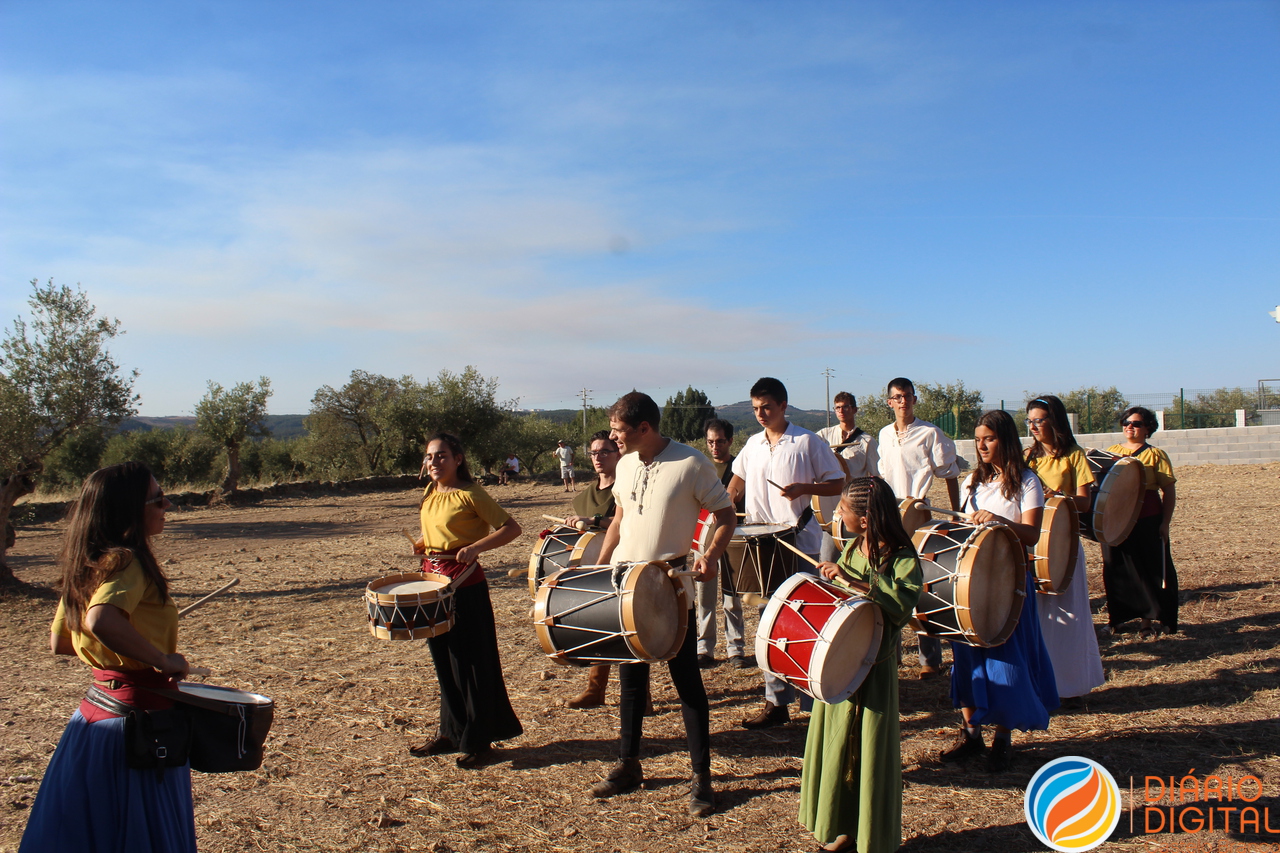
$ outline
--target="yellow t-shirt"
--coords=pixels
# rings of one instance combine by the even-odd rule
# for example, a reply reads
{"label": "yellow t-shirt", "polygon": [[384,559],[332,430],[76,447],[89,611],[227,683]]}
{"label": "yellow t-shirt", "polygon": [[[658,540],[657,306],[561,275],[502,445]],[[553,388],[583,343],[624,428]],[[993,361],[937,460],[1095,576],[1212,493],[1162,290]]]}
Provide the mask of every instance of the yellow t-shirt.
{"label": "yellow t-shirt", "polygon": [[[1168,455],[1161,449],[1148,445],[1135,457],[1143,464],[1146,489],[1151,490],[1162,489],[1176,482]],[[1123,456],[1133,456],[1133,451],[1119,443],[1108,448],[1108,452]]]}
{"label": "yellow t-shirt", "polygon": [[[172,599],[161,600],[158,588],[144,573],[139,561],[135,558],[126,568],[110,576],[97,587],[85,610],[100,604],[112,605],[124,611],[133,627],[156,648],[167,654],[176,653],[178,618],[178,611]],[[149,665],[117,654],[109,649],[88,631],[73,632],[66,626],[64,602],[60,600],[51,631],[70,638],[77,656],[92,667],[100,669],[121,670],[152,669]]]}
{"label": "yellow t-shirt", "polygon": [[1042,456],[1028,461],[1028,465],[1036,473],[1047,488],[1069,496],[1074,496],[1078,488],[1096,482],[1083,450],[1077,446],[1069,452],[1059,457]]}
{"label": "yellow t-shirt", "polygon": [[420,509],[420,522],[423,539],[427,552],[451,552],[476,542],[488,535],[490,530],[502,527],[510,517],[487,493],[481,486],[473,483],[447,493],[436,493],[434,483],[425,490]]}

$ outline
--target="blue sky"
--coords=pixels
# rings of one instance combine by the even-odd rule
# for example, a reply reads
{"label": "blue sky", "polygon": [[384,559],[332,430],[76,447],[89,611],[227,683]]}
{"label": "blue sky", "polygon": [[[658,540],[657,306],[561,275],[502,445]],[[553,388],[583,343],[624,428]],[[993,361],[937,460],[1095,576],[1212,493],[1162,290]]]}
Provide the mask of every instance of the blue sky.
{"label": "blue sky", "polygon": [[273,413],[305,412],[318,386],[342,384],[353,369],[422,379],[473,364],[525,407],[575,406],[583,386],[600,405],[637,386],[659,398],[693,383],[718,403],[738,402],[761,374],[784,379],[797,406],[821,408],[827,366],[837,388],[868,395],[900,373],[921,382],[962,381],[994,400],[1098,384],[1136,393],[1251,383],[1280,375],[1280,326],[1266,314],[1280,302],[1280,2],[984,3],[553,3],[77,3],[5,1],[0,6],[0,320],[24,314],[31,278],[78,284],[128,331],[113,347],[120,364],[138,368],[144,415],[189,414],[211,379],[226,385],[266,375],[274,382]]}

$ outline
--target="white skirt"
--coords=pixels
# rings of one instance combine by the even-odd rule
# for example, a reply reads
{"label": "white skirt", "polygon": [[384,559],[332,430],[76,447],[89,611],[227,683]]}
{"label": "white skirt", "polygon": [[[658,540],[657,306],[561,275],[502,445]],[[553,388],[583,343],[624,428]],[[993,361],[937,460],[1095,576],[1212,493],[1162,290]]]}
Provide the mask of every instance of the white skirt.
{"label": "white skirt", "polygon": [[1044,642],[1052,662],[1059,696],[1063,698],[1083,696],[1104,683],[1105,679],[1089,605],[1088,578],[1086,571],[1084,548],[1080,546],[1073,579],[1065,593],[1056,595],[1037,595],[1037,610]]}

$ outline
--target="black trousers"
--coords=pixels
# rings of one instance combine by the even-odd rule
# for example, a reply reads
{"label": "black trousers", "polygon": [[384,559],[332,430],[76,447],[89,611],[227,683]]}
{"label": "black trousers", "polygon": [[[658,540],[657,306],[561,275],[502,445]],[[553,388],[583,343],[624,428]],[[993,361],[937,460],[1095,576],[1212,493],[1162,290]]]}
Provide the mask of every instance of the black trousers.
{"label": "black trousers", "polygon": [[440,735],[451,739],[461,753],[481,752],[495,742],[509,739],[522,734],[522,727],[511,706],[504,682],[497,643],[495,623],[487,580],[454,591],[455,623],[451,630],[427,640],[440,686]]}
{"label": "black trousers", "polygon": [[[692,768],[695,773],[710,771],[709,704],[697,660],[696,643],[696,612],[690,608],[685,637],[679,652],[667,664],[681,703],[681,710],[685,726]],[[620,681],[621,729],[620,757],[625,758],[639,758],[642,735],[643,712],[649,695],[650,677],[650,663],[627,663],[619,666]]]}

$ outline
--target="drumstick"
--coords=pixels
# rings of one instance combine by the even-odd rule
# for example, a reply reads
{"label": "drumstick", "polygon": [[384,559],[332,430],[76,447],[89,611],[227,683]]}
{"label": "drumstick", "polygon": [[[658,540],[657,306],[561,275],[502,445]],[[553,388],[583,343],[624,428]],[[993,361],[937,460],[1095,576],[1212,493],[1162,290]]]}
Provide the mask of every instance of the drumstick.
{"label": "drumstick", "polygon": [[668,572],[668,576],[674,579],[681,577],[700,577],[702,573],[692,570],[680,570],[670,569]]}
{"label": "drumstick", "polygon": [[773,486],[781,491],[785,488],[770,479],[766,478],[766,482]]}
{"label": "drumstick", "polygon": [[935,507],[922,500],[916,500],[914,505],[924,507],[927,511],[950,516],[963,520],[968,521],[972,520],[971,514],[963,513]]}
{"label": "drumstick", "polygon": [[819,565],[819,561],[799,549],[795,546],[783,539],[777,539],[776,541],[789,549],[811,564],[815,566]]}
{"label": "drumstick", "polygon": [[[569,526],[566,519],[543,514],[541,518],[551,521],[562,526]],[[579,519],[573,527],[580,531],[585,531],[587,528],[587,524],[585,520]]]}
{"label": "drumstick", "polygon": [[181,617],[189,613],[202,605],[214,597],[226,591],[235,586],[240,582],[238,577],[222,587],[214,591],[179,611],[178,615]]}
{"label": "drumstick", "polygon": [[212,670],[206,667],[192,665],[189,666],[188,675],[201,676],[209,676],[212,674]]}

